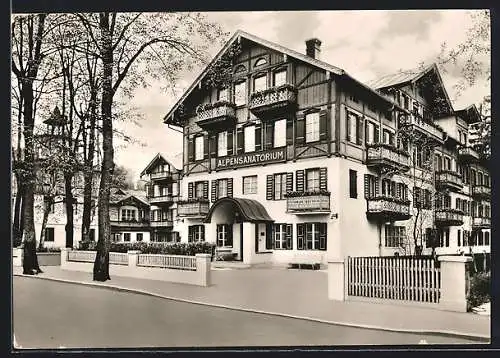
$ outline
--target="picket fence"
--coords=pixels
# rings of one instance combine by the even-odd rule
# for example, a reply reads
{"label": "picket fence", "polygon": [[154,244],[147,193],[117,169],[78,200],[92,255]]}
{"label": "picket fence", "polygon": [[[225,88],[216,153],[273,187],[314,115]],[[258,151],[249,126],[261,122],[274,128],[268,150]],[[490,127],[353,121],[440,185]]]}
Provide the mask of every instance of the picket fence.
{"label": "picket fence", "polygon": [[349,296],[407,301],[413,302],[434,303],[439,303],[441,283],[441,275],[440,268],[436,267],[435,261],[431,258],[397,257],[348,257],[347,264],[347,292]]}

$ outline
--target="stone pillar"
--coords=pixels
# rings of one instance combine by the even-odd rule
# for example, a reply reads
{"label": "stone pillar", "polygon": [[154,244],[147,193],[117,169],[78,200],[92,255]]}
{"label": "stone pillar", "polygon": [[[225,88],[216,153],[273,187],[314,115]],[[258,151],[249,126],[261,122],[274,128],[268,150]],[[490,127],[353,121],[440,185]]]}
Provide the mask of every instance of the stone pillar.
{"label": "stone pillar", "polygon": [[140,254],[140,251],[134,250],[129,250],[128,252],[127,250],[128,258],[128,267],[134,268],[132,267],[137,267],[138,254]]}
{"label": "stone pillar", "polygon": [[251,264],[256,251],[255,242],[255,224],[250,222],[243,222],[243,263],[247,264]]}
{"label": "stone pillar", "polygon": [[439,260],[441,264],[441,294],[439,304],[443,309],[452,311],[465,312],[467,311],[467,281],[466,277],[467,273],[466,269],[467,263],[471,262],[473,258],[466,256],[439,256]]}
{"label": "stone pillar", "polygon": [[61,253],[60,251],[61,257],[61,268],[63,269],[67,266],[68,252],[69,251],[68,248],[64,247],[62,248],[61,249]]}
{"label": "stone pillar", "polygon": [[340,258],[338,259],[328,259],[328,298],[331,300],[344,301],[346,296],[346,279],[345,274],[346,272],[344,264],[344,259]]}
{"label": "stone pillar", "polygon": [[13,266],[18,266],[22,267],[23,265],[23,249],[21,248],[13,248]]}
{"label": "stone pillar", "polygon": [[206,287],[211,285],[211,254],[195,254],[196,260],[196,272],[199,278],[199,281],[201,285]]}

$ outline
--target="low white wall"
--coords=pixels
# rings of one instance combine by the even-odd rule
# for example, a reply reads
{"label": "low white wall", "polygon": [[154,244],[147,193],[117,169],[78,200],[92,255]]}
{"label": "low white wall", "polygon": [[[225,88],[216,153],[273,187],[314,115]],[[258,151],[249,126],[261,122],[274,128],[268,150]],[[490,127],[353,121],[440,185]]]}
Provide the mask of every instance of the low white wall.
{"label": "low white wall", "polygon": [[23,264],[23,249],[19,248],[14,248],[13,251],[13,266],[21,267]]}
{"label": "low white wall", "polygon": [[[119,276],[138,278],[188,284],[207,287],[211,284],[210,254],[196,254],[196,271],[182,270],[164,268],[146,267],[137,266],[137,259],[138,251],[129,251],[129,265],[109,264],[110,277],[114,275]],[[61,268],[65,270],[81,271],[93,273],[93,262],[82,262],[68,261],[68,249],[61,249]]]}

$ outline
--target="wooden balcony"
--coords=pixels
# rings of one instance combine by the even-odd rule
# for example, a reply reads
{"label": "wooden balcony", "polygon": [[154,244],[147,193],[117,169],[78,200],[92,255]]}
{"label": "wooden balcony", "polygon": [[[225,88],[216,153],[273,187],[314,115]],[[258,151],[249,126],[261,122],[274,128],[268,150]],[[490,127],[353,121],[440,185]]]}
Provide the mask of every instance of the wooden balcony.
{"label": "wooden balcony", "polygon": [[462,190],[463,186],[462,178],[460,174],[454,171],[448,170],[444,170],[436,172],[436,185],[438,188],[447,189],[454,191],[458,191]]}
{"label": "wooden balcony", "polygon": [[330,213],[330,193],[325,191],[323,192],[290,192],[286,194],[287,206],[287,213],[293,213],[297,215],[320,214],[326,214]]}
{"label": "wooden balcony", "polygon": [[162,172],[150,173],[148,178],[152,181],[174,181],[179,179],[179,177],[178,173],[168,172],[169,171],[164,171]]}
{"label": "wooden balcony", "polygon": [[367,217],[372,218],[390,221],[406,220],[411,217],[410,210],[410,201],[397,198],[389,197],[390,196],[378,196],[367,199]]}
{"label": "wooden balcony", "polygon": [[189,200],[185,200],[177,202],[177,212],[179,217],[202,217],[206,216],[209,210],[209,204],[208,200],[202,199],[191,199]]}
{"label": "wooden balcony", "polygon": [[197,117],[196,124],[205,130],[215,130],[234,126],[236,122],[235,108],[235,104],[225,101],[218,101],[220,102],[211,103],[203,105],[198,106],[197,111]]}
{"label": "wooden balcony", "polygon": [[474,217],[472,223],[472,225],[474,228],[483,229],[491,228],[491,218],[487,217]]}
{"label": "wooden balcony", "polygon": [[467,148],[460,148],[458,152],[458,157],[461,162],[466,163],[474,163],[479,161],[479,155],[477,151],[470,147],[465,147]]}
{"label": "wooden balcony", "polygon": [[444,144],[444,134],[442,130],[434,124],[428,120],[424,121],[422,117],[418,115],[412,113],[403,117],[401,121],[401,125],[406,126],[410,126],[414,130],[420,133],[433,140],[439,144]]}
{"label": "wooden balcony", "polygon": [[435,216],[436,226],[460,226],[463,224],[464,214],[461,210],[449,208],[440,208],[436,209]]}
{"label": "wooden balcony", "polygon": [[484,185],[474,185],[472,189],[472,193],[474,197],[482,199],[489,199],[491,195],[491,188]]}
{"label": "wooden balcony", "polygon": [[136,229],[141,228],[145,229],[149,228],[150,223],[148,219],[143,219],[135,220],[137,219],[126,220],[120,219],[122,220],[112,220],[110,221],[110,225],[114,228],[118,228],[122,230],[131,229]]}
{"label": "wooden balcony", "polygon": [[155,196],[149,196],[148,199],[150,204],[170,204],[174,202],[172,193],[167,195]]}
{"label": "wooden balcony", "polygon": [[297,103],[297,93],[296,88],[292,85],[287,84],[256,92],[251,94],[249,105],[249,108],[252,113],[257,116],[267,118],[273,118],[276,116],[285,114],[295,110]]}
{"label": "wooden balcony", "polygon": [[381,170],[396,170],[404,172],[408,171],[410,169],[409,154],[403,150],[399,149],[392,145],[380,143],[368,145],[367,152],[367,166],[370,167]]}
{"label": "wooden balcony", "polygon": [[171,220],[153,220],[155,221],[150,221],[150,227],[155,228],[173,227],[173,221]]}

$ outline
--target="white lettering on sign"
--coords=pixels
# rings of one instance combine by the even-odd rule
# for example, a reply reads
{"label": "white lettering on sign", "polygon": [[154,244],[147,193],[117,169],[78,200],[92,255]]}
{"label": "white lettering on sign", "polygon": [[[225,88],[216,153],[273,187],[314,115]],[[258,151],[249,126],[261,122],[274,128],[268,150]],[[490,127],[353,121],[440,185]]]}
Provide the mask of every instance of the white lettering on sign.
{"label": "white lettering on sign", "polygon": [[267,152],[257,153],[247,153],[239,155],[223,158],[218,158],[216,164],[216,169],[228,169],[253,165],[270,163],[271,162],[277,162],[286,160],[286,148],[279,148]]}

